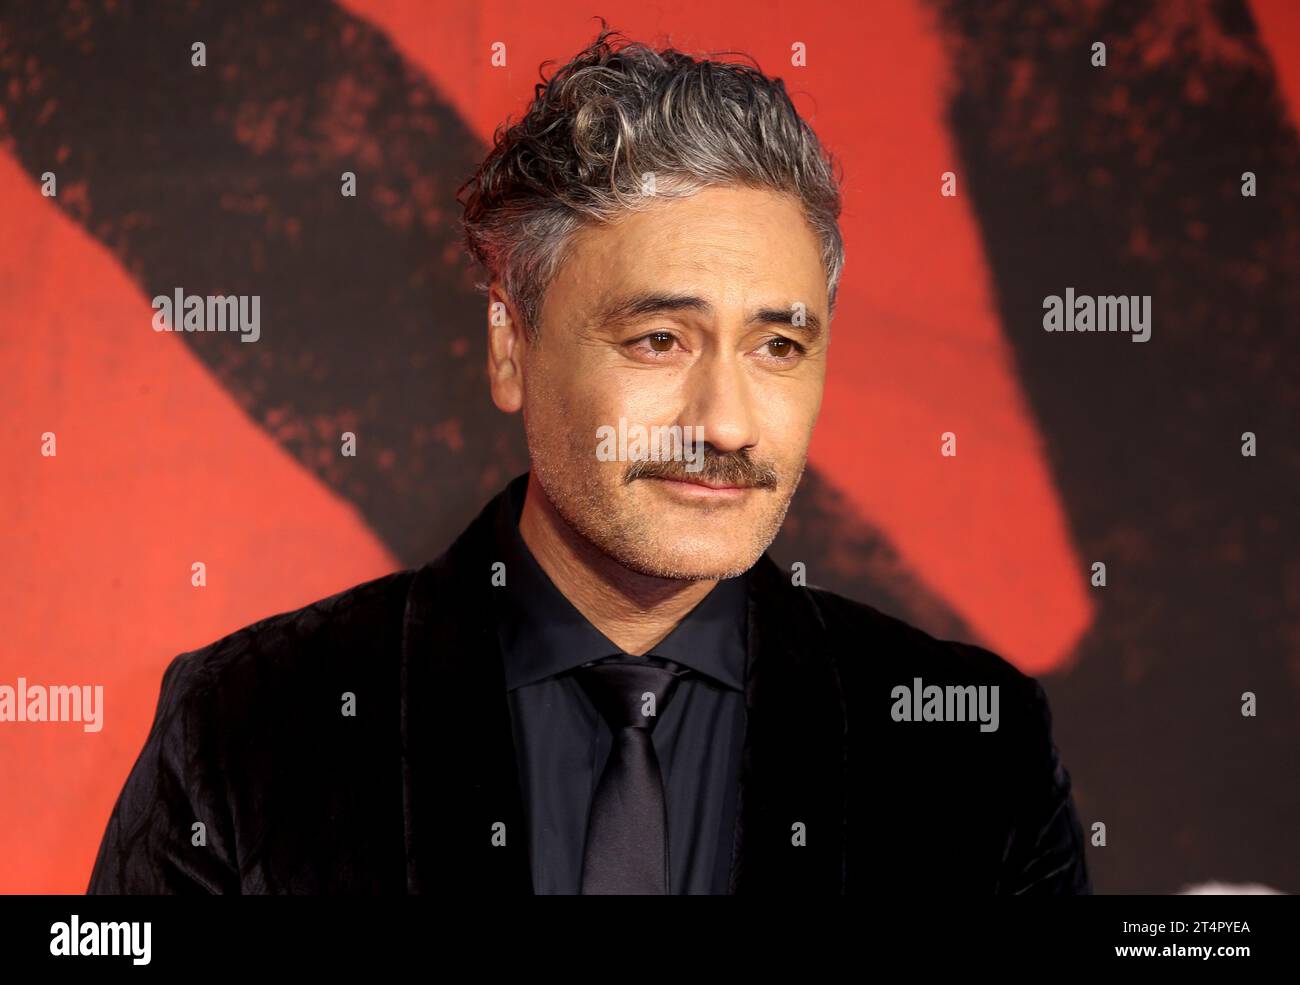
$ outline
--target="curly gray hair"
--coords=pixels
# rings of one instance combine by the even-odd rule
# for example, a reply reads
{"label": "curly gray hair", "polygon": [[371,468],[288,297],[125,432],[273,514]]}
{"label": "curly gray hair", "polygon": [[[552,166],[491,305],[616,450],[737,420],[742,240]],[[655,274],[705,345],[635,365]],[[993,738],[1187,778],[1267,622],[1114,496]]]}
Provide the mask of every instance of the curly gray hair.
{"label": "curly gray hair", "polygon": [[572,235],[583,225],[604,223],[646,206],[652,199],[645,191],[648,176],[653,176],[653,197],[682,198],[711,185],[735,184],[784,192],[796,197],[820,242],[832,311],[845,256],[838,221],[842,203],[833,161],[796,111],[781,80],[765,76],[757,66],[695,58],[672,49],[658,50],[627,40],[603,24],[597,40],[536,86],[534,99],[521,120],[498,127],[491,150],[474,176],[462,187],[466,246],[513,302],[531,338],[536,336],[544,293],[563,260]]}

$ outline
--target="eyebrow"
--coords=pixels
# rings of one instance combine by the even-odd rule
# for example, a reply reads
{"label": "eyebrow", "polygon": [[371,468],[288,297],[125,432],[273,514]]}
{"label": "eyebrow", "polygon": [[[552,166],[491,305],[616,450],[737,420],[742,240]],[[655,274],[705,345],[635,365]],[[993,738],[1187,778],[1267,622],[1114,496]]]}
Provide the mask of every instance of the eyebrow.
{"label": "eyebrow", "polygon": [[[626,296],[606,305],[596,313],[596,323],[607,324],[633,320],[649,315],[688,311],[706,315],[713,313],[712,305],[699,296],[645,292]],[[812,311],[804,310],[802,325],[795,325],[793,308],[777,308],[765,307],[751,313],[746,319],[746,324],[778,325],[802,333],[810,344],[817,342],[822,334],[821,318]]]}

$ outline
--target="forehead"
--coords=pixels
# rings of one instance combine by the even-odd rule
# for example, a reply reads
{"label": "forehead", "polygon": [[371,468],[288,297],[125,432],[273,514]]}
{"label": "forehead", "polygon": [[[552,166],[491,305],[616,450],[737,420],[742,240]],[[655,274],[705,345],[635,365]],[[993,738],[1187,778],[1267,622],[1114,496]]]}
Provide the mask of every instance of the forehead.
{"label": "forehead", "polygon": [[775,191],[730,186],[707,188],[689,198],[662,201],[608,225],[580,229],[547,294],[545,308],[591,307],[623,294],[669,288],[708,297],[716,306],[770,303],[786,305],[797,299],[819,310],[826,304],[826,284],[819,243],[795,198]]}

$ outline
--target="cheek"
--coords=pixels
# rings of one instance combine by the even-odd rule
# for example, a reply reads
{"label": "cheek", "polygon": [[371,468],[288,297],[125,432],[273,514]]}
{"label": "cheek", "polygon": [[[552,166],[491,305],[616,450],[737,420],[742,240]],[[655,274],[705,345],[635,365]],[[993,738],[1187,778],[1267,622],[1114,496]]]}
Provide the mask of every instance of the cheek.
{"label": "cheek", "polygon": [[536,422],[547,422],[548,429],[564,429],[565,422],[572,420],[574,413],[582,413],[585,402],[585,388],[582,374],[573,371],[572,361],[558,354],[547,352],[535,354],[526,367],[525,406]]}
{"label": "cheek", "polygon": [[576,375],[571,412],[588,424],[617,426],[620,418],[625,418],[629,424],[657,424],[672,416],[677,405],[675,391],[666,373],[637,371],[602,363],[585,367]]}
{"label": "cheek", "polygon": [[813,381],[781,381],[780,385],[770,386],[756,393],[756,404],[760,418],[761,433],[768,447],[784,459],[796,458],[805,451],[818,414],[822,388]]}
{"label": "cheek", "polygon": [[620,415],[625,416],[629,422],[650,425],[674,423],[680,403],[676,380],[667,373],[631,373],[613,384],[603,396],[606,406],[610,408],[616,418]]}
{"label": "cheek", "polygon": [[600,436],[599,428],[604,425],[617,426],[620,415],[632,420],[634,412],[621,402],[622,395],[601,384],[609,376],[590,370],[570,372],[566,369],[558,373],[535,373],[529,382],[525,400],[525,424],[538,450],[542,450],[553,460],[562,459],[583,472],[588,464],[595,465]]}

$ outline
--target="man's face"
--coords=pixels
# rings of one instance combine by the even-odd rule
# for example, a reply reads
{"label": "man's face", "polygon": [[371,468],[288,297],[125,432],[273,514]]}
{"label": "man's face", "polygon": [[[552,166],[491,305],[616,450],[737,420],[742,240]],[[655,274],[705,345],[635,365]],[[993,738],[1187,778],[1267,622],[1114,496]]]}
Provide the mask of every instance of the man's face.
{"label": "man's face", "polygon": [[[522,347],[523,408],[532,469],[559,516],[587,540],[632,571],[657,577],[694,580],[734,577],[752,566],[779,530],[802,473],[823,390],[829,325],[826,284],[818,241],[793,198],[775,192],[728,186],[707,189],[685,200],[663,200],[612,225],[581,230],[544,299],[539,339]],[[653,445],[637,451],[636,436],[676,425],[686,440],[703,435],[690,462],[687,447],[661,442],[658,460],[649,459]],[[629,437],[624,460],[620,434]]]}

